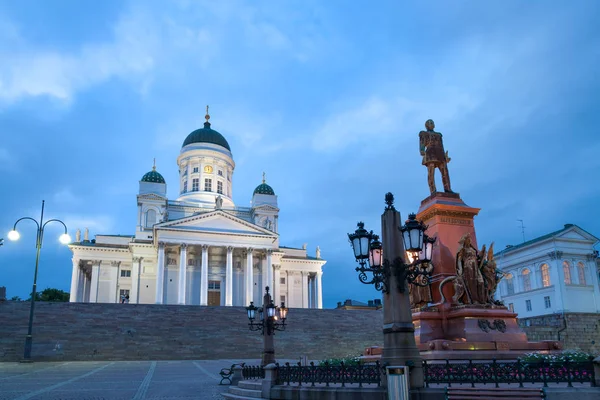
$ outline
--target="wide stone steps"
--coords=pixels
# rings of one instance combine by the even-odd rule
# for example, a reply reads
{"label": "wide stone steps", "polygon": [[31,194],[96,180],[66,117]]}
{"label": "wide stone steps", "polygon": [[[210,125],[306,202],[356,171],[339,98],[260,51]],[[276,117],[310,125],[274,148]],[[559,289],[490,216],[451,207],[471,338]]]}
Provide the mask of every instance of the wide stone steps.
{"label": "wide stone steps", "polygon": [[256,400],[262,398],[262,385],[261,381],[249,381],[240,381],[238,386],[230,386],[227,393],[222,393],[222,395],[225,399],[240,400]]}
{"label": "wide stone steps", "polygon": [[497,400],[520,399],[539,399],[543,398],[543,393],[541,389],[537,388],[453,388],[447,388],[447,400],[467,400],[476,399]]}

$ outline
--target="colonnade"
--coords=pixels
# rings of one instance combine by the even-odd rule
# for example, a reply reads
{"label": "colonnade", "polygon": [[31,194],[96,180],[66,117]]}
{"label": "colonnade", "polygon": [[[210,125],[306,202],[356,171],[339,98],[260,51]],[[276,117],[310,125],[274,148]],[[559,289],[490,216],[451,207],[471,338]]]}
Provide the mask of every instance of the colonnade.
{"label": "colonnade", "polygon": [[[251,247],[237,248],[227,245],[224,273],[224,288],[222,282],[219,290],[225,290],[221,305],[234,306],[234,276],[238,276],[236,292],[242,291],[242,295],[235,298],[236,306],[241,299],[245,306],[252,301],[260,301],[265,286],[271,286],[274,301],[278,304],[282,294],[280,289],[281,264],[273,264],[273,249],[255,249]],[[169,274],[168,278],[176,281],[177,289],[176,304],[190,304],[190,287],[188,271],[190,248],[197,247],[193,252],[200,260],[200,283],[199,304],[197,298],[193,304],[208,305],[209,279],[209,245],[178,244],[159,242],[154,270],[156,277],[154,301],[157,305],[165,303],[165,289],[166,269],[177,262],[170,256],[178,251],[179,267],[176,278]],[[116,279],[110,279],[110,292],[107,297],[104,292],[101,297],[105,301],[119,303],[119,297],[121,261],[93,260],[81,260],[73,257],[73,267],[70,296],[70,302],[99,302],[99,293],[100,269],[110,266],[116,270]],[[322,272],[294,271],[282,270],[287,278],[286,303],[289,307],[291,293],[296,293],[295,306],[306,308],[322,308]],[[129,299],[130,303],[139,303],[140,279],[143,272],[143,257],[132,257],[131,264]],[[260,282],[262,287],[256,300],[254,264],[256,256],[263,261]],[[292,290],[290,277],[293,273],[302,275],[302,287],[301,294]],[[236,250],[236,264],[238,272],[234,274],[234,250]],[[148,293],[144,297],[144,302],[149,302]],[[106,290],[106,283],[102,283],[102,290]],[[171,296],[170,303],[175,302]]]}

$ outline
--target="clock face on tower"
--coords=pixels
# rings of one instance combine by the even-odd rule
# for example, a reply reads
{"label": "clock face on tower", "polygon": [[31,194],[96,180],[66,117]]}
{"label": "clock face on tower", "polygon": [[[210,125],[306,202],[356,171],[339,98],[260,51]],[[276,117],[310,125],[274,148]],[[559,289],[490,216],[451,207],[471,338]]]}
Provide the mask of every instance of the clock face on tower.
{"label": "clock face on tower", "polygon": [[213,167],[209,165],[206,165],[204,168],[204,172],[207,173],[212,173],[213,171]]}

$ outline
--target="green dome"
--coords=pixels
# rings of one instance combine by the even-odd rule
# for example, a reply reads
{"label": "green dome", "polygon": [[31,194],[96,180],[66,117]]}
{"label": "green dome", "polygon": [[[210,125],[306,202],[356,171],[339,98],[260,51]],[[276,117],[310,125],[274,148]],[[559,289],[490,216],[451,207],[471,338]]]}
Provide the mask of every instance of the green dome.
{"label": "green dome", "polygon": [[165,180],[162,175],[155,170],[155,168],[153,168],[153,170],[147,173],[143,176],[141,180],[142,182],[161,183],[166,183]]}
{"label": "green dome", "polygon": [[183,143],[182,147],[186,147],[184,146],[195,143],[210,143],[218,145],[223,147],[230,151],[231,151],[230,147],[228,143],[224,137],[218,132],[210,128],[211,125],[208,121],[204,123],[204,127],[200,129],[194,131],[189,134]]}
{"label": "green dome", "polygon": [[272,188],[272,187],[265,183],[263,183],[256,187],[255,191],[254,189],[254,194],[260,194],[271,195],[275,195],[274,191]]}

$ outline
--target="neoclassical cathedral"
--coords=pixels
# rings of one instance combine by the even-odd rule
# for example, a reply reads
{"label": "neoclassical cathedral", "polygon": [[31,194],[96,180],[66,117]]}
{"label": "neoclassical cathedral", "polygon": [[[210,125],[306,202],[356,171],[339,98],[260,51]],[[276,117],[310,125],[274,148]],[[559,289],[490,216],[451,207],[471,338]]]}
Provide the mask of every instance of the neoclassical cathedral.
{"label": "neoclassical cathedral", "polygon": [[192,132],[184,140],[177,162],[179,170],[179,197],[175,200],[168,200],[165,179],[154,167],[139,180],[138,207],[135,235],[97,235],[91,241],[86,228],[83,239],[78,230],[75,242],[69,245],[73,253],[71,292],[70,302],[95,302],[114,303],[126,298],[131,303],[144,303],[222,306],[247,306],[251,301],[261,305],[265,286],[270,286],[275,304],[285,302],[287,307],[306,308],[322,308],[322,268],[326,261],[321,258],[318,246],[314,256],[309,256],[305,245],[301,248],[280,247],[277,195],[264,178],[254,191],[250,207],[242,207],[234,205],[232,179],[235,167],[230,145],[221,134],[212,128],[207,111],[205,126]]}

